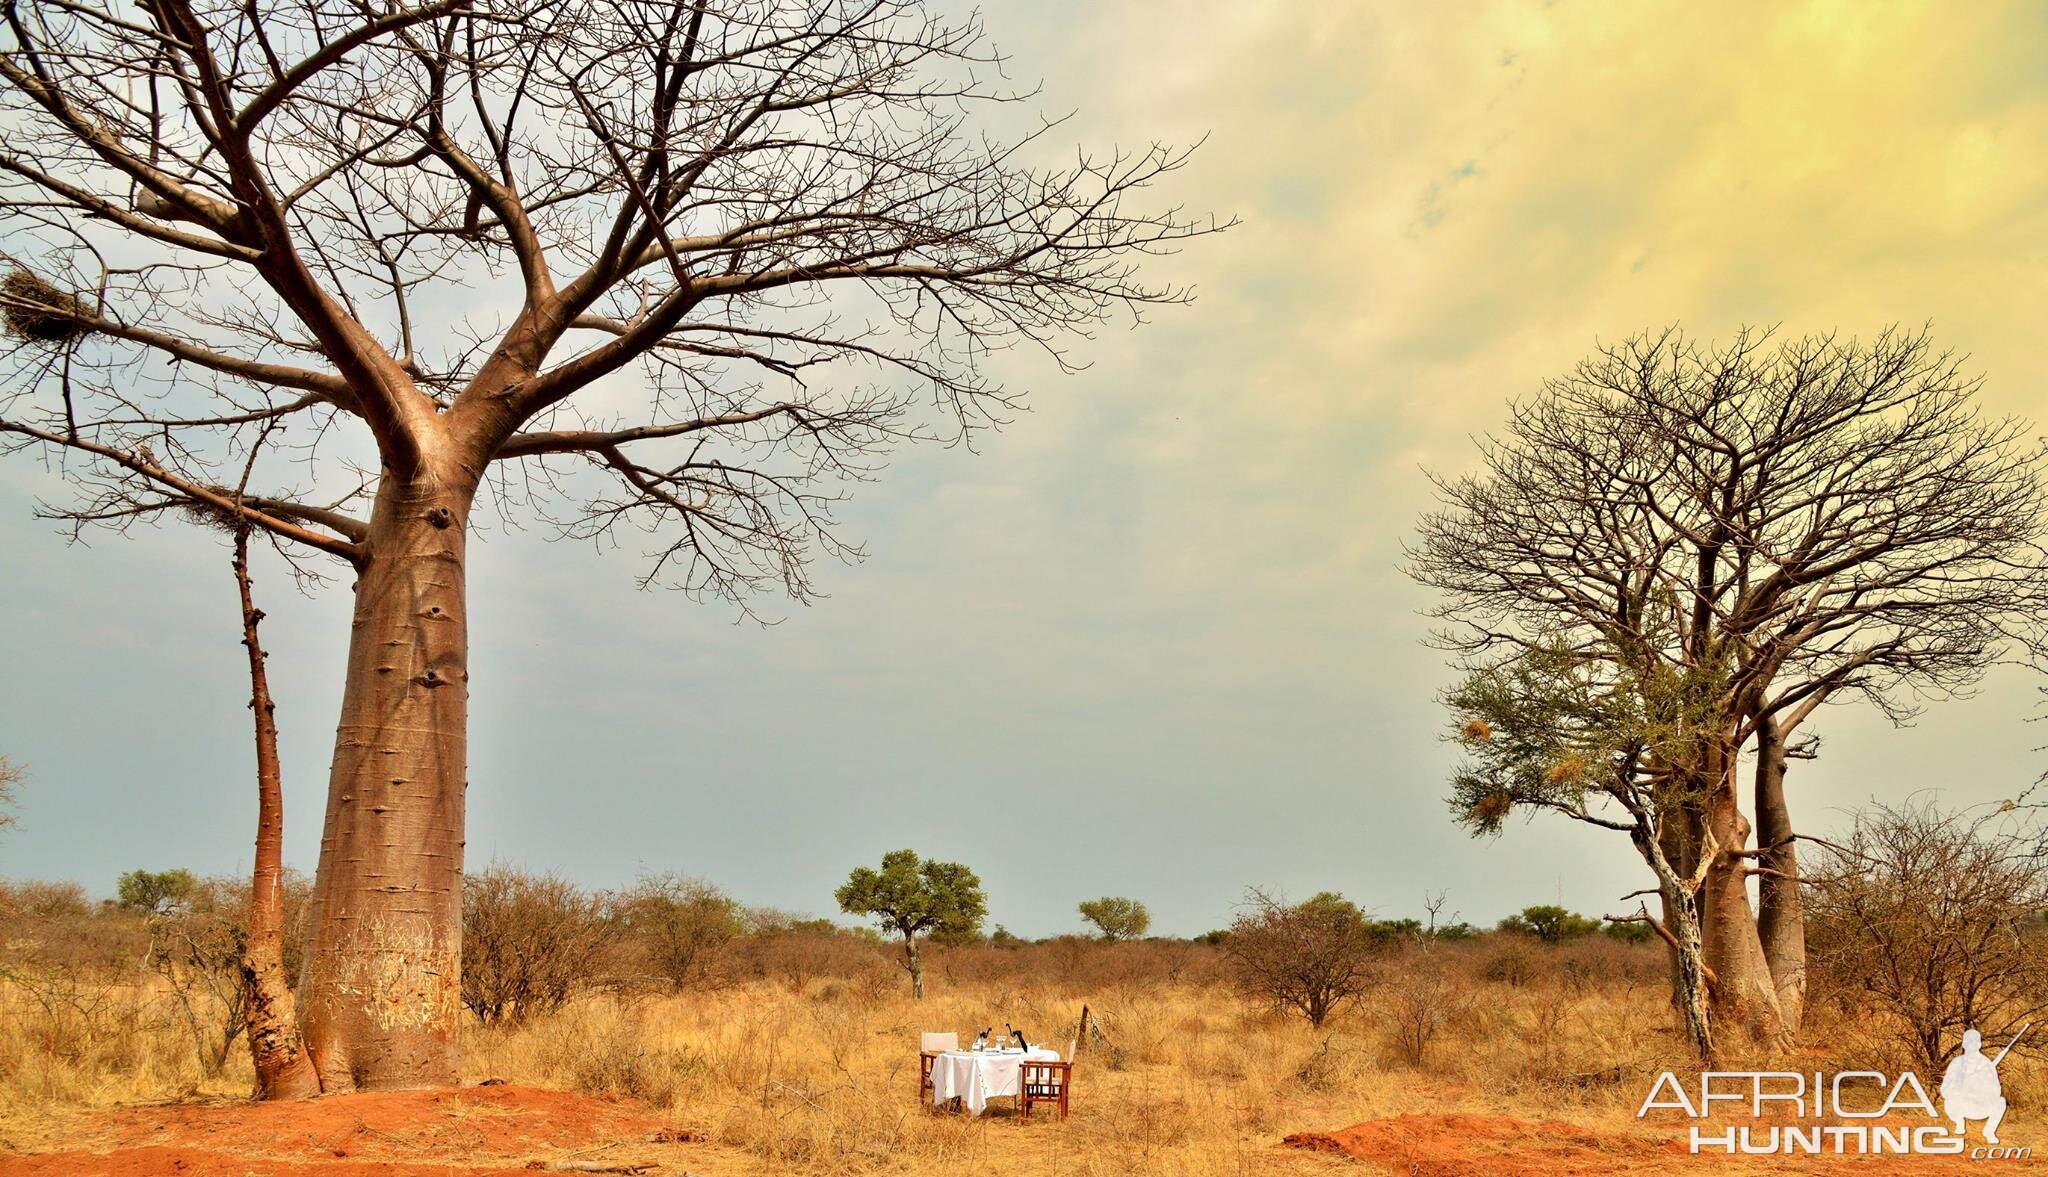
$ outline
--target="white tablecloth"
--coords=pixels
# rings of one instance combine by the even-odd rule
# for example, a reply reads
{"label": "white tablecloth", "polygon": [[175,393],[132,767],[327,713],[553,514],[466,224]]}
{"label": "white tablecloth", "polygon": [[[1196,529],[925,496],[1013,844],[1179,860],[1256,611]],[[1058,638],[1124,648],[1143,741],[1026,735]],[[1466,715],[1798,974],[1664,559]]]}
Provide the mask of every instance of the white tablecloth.
{"label": "white tablecloth", "polygon": [[932,1079],[935,1105],[958,1097],[973,1116],[981,1114],[990,1098],[1015,1097],[1020,1093],[1022,1064],[1028,1058],[1032,1061],[1060,1061],[1058,1051],[1035,1047],[1028,1053],[1019,1050],[974,1052],[970,1051],[949,1051],[938,1054],[933,1060]]}

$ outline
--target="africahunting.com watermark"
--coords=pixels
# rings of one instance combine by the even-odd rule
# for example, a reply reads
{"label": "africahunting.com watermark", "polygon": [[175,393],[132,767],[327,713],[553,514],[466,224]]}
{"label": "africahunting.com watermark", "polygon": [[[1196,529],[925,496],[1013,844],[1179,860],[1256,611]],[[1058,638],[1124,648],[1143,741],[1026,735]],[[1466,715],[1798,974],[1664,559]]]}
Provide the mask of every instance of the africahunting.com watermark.
{"label": "africahunting.com watermark", "polygon": [[[1691,1089],[1672,1071],[1660,1073],[1637,1113],[1639,1119],[1658,1109],[1682,1111],[1691,1120],[1712,1120],[1717,1110],[1736,1116],[1744,1106],[1753,1120],[1770,1112],[1799,1120],[1843,1120],[1846,1124],[1693,1124],[1689,1128],[1690,1151],[1750,1155],[1845,1154],[1890,1155],[1966,1155],[1973,1159],[2019,1160],[2031,1157],[2031,1148],[2002,1142],[1996,1132],[2008,1109],[1997,1070],[2012,1042],[1994,1058],[1984,1056],[1980,1034],[1973,1028],[1964,1035],[1961,1051],[1947,1066],[1938,1088],[1940,1112],[1916,1073],[1909,1071],[1894,1076],[1876,1071],[1815,1072],[1703,1071]],[[1981,1143],[1971,1142],[1968,1124],[1977,1122]],[[1913,1123],[1916,1114],[1931,1122]]]}

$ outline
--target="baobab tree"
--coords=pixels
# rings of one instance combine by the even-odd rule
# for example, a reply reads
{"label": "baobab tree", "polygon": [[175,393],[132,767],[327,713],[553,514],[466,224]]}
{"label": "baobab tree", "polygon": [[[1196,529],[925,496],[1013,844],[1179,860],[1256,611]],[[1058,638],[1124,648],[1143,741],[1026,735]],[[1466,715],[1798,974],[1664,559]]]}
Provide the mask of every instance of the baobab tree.
{"label": "baobab tree", "polygon": [[[194,0],[28,0],[6,7],[0,67],[0,218],[12,256],[0,297],[12,339],[0,403],[0,439],[62,471],[78,494],[46,509],[78,526],[126,524],[195,506],[241,519],[312,573],[337,560],[353,575],[355,605],[298,1018],[323,1091],[454,1083],[469,672],[465,558],[474,508],[526,511],[571,537],[653,535],[644,582],[737,601],[766,588],[807,600],[815,554],[848,552],[831,513],[847,482],[872,475],[891,445],[996,425],[1016,402],[981,363],[992,350],[1027,343],[1052,353],[1114,313],[1184,300],[1186,291],[1141,280],[1138,261],[1222,225],[1176,211],[1139,211],[1133,198],[1187,158],[1164,146],[1054,163],[1045,123],[1004,140],[975,132],[974,110],[1010,100],[978,22],[929,14],[917,0],[441,0],[372,8],[326,0],[240,5]],[[261,432],[270,451],[240,490],[233,473]]]}
{"label": "baobab tree", "polygon": [[[1712,732],[1690,763],[1656,765],[1658,772],[1682,771],[1682,820],[1663,825],[1664,850],[1681,878],[1699,878],[1698,913],[1717,1011],[1771,1041],[1796,1033],[1804,982],[1793,830],[1782,787],[1797,730],[1823,702],[1864,699],[1898,721],[1912,715],[1912,701],[1965,692],[2000,658],[2041,655],[2048,590],[2048,454],[2023,421],[1984,418],[1973,405],[1981,381],[1921,332],[1889,331],[1866,343],[1823,337],[1774,342],[1769,332],[1744,332],[1724,347],[1703,347],[1670,330],[1606,348],[1513,409],[1504,435],[1488,440],[1479,473],[1437,480],[1442,509],[1426,517],[1410,559],[1413,576],[1444,593],[1438,642],[1478,673],[1523,655],[1560,648],[1608,661],[1636,683],[1671,675],[1716,685]],[[1753,783],[1760,836],[1753,848],[1738,786],[1742,753],[1755,740],[1760,755]],[[1763,876],[1762,917],[1748,903],[1747,879]]]}

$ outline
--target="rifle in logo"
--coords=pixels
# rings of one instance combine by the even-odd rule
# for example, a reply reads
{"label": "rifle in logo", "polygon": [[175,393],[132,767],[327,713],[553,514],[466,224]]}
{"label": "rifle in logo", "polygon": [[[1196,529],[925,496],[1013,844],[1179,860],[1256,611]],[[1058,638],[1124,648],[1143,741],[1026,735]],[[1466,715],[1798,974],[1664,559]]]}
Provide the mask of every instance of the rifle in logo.
{"label": "rifle in logo", "polygon": [[1982,1052],[1982,1036],[1976,1028],[1967,1029],[1963,1037],[1961,1053],[1947,1066],[1940,1085],[1943,1107],[1958,1136],[1965,1134],[1965,1120],[1984,1120],[1983,1135],[1988,1144],[1998,1144],[1996,1131],[2007,1109],[1998,1072],[1999,1065],[2031,1024],[2029,1020],[2008,1042],[1995,1058],[1986,1058]]}

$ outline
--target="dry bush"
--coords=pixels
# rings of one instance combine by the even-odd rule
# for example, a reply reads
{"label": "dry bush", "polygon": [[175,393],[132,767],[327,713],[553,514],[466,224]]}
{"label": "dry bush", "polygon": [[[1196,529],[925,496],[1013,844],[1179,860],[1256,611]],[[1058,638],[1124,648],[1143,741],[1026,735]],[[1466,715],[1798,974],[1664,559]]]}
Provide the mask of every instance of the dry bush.
{"label": "dry bush", "polygon": [[643,874],[633,888],[616,900],[621,929],[635,968],[673,992],[723,979],[726,947],[746,930],[743,908],[709,881],[675,873]]}
{"label": "dry bush", "polygon": [[884,958],[885,949],[879,936],[867,929],[846,929],[827,920],[807,918],[769,909],[750,909],[746,915],[748,934],[731,945],[732,969],[738,976],[777,980],[798,994],[806,991],[814,982],[825,979],[866,984],[874,975],[878,965],[894,972],[894,955]]}
{"label": "dry bush", "polygon": [[176,900],[154,905],[147,919],[150,937],[149,966],[161,980],[181,1021],[189,1032],[204,1075],[220,1072],[246,1028],[247,996],[240,970],[248,938],[249,884],[225,879],[192,880],[188,882]]}
{"label": "dry bush", "polygon": [[1318,1028],[1341,1005],[1365,992],[1372,979],[1372,962],[1382,944],[1359,909],[1338,895],[1327,892],[1290,906],[1257,889],[1248,892],[1247,911],[1234,922],[1224,948],[1235,963],[1240,986],[1248,994],[1298,1012]]}
{"label": "dry bush", "polygon": [[463,938],[462,1002],[482,1021],[518,1020],[559,1009],[581,987],[607,979],[601,964],[619,927],[608,896],[588,893],[556,875],[528,873],[500,863],[467,877],[463,890]]}
{"label": "dry bush", "polygon": [[1229,959],[1213,945],[1181,940],[1155,940],[1111,942],[1073,934],[1039,941],[985,942],[968,946],[938,947],[931,950],[935,970],[953,983],[981,984],[1019,976],[1030,976],[1049,984],[1095,988],[1217,982],[1227,977]]}
{"label": "dry bush", "polygon": [[1852,1006],[1899,1058],[1937,1075],[1964,1030],[1975,1027],[1992,1041],[2009,1035],[2027,1021],[2048,1016],[2048,932],[2040,918],[2048,903],[2048,858],[2042,834],[2000,814],[1974,817],[1925,802],[1893,807],[1879,806],[1858,815],[1848,835],[1823,849],[1806,873],[1809,958],[1813,987],[1839,1004]]}
{"label": "dry bush", "polygon": [[1467,1023],[1474,1001],[1472,986],[1439,954],[1416,954],[1405,961],[1387,978],[1382,1005],[1385,1022],[1397,1056],[1410,1066],[1424,1066],[1431,1046],[1446,1034]]}
{"label": "dry bush", "polygon": [[0,960],[46,966],[83,977],[104,977],[133,970],[148,951],[148,933],[140,914],[96,905],[88,901],[84,888],[74,883],[0,882],[0,951]]}
{"label": "dry bush", "polygon": [[1537,965],[1534,952],[1516,937],[1503,937],[1504,943],[1490,946],[1481,974],[1485,980],[1518,988],[1528,985],[1536,979]]}

